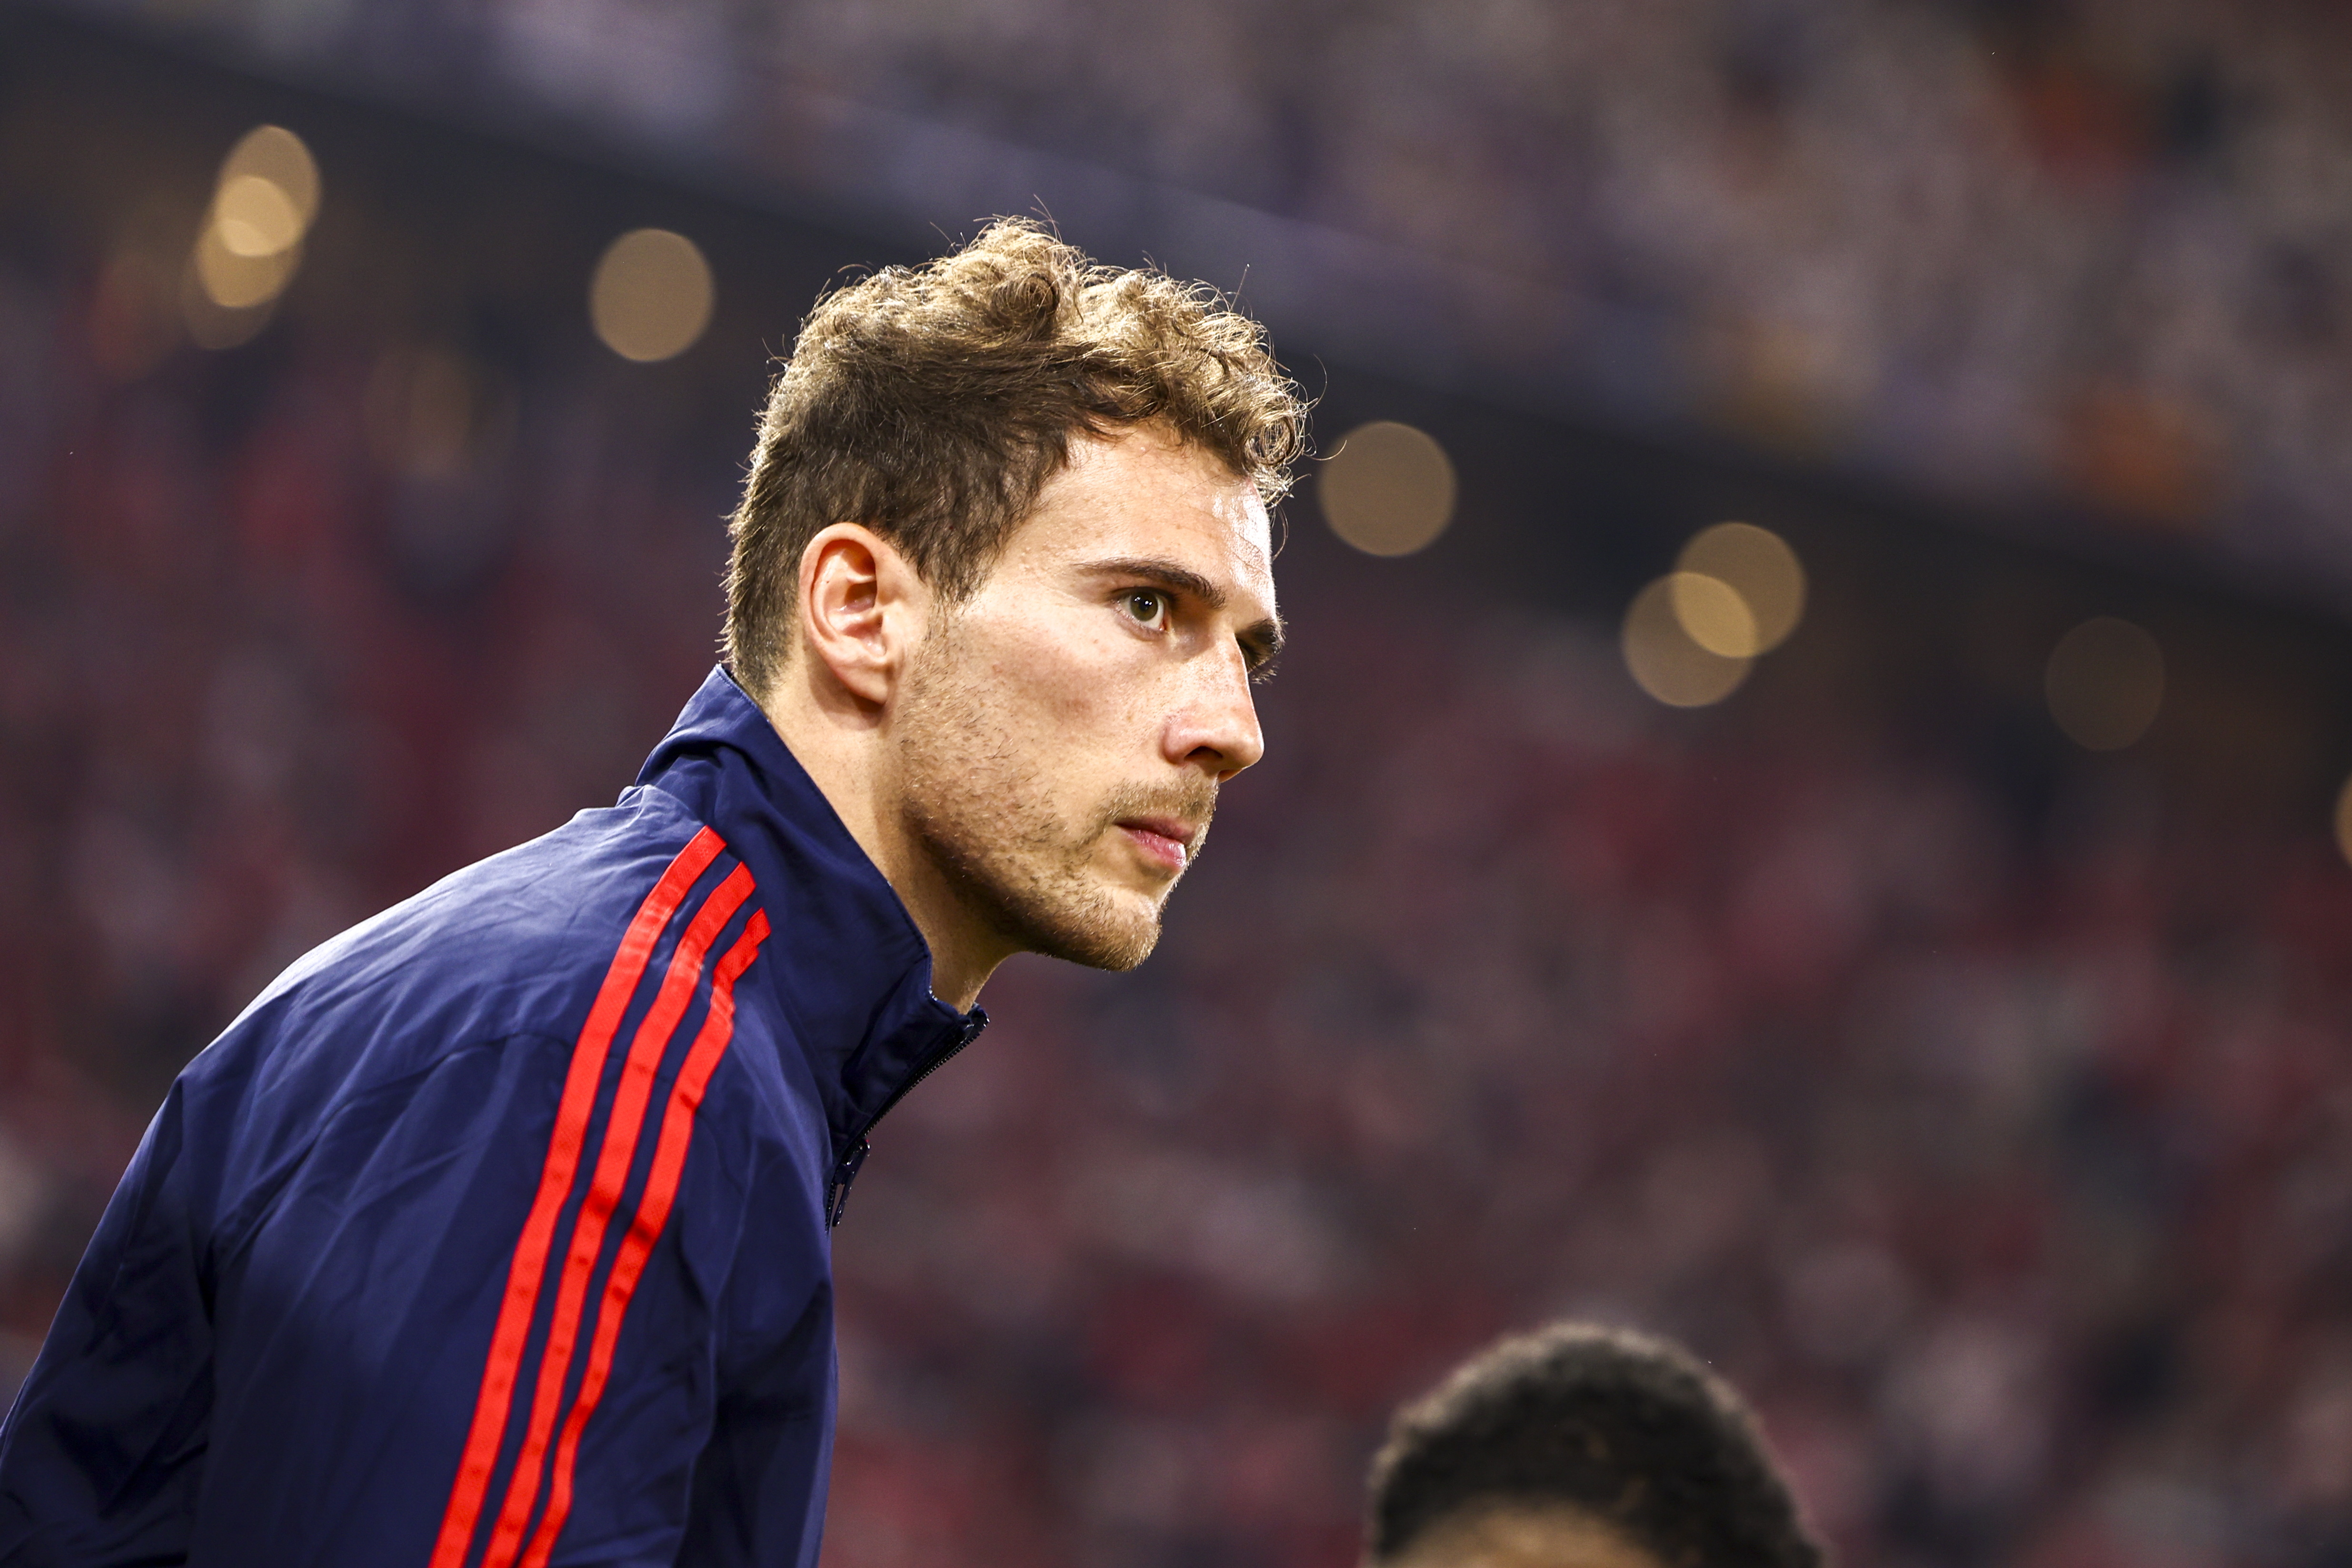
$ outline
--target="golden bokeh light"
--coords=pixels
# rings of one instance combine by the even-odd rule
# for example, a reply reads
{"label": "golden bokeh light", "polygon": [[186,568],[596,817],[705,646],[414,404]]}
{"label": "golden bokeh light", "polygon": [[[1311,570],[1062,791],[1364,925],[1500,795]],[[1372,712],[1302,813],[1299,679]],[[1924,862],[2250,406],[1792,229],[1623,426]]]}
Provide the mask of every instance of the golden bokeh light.
{"label": "golden bokeh light", "polygon": [[2080,624],[2061,638],[2050,656],[2045,673],[2045,692],[2053,719],[2068,737],[2089,751],[2106,752],[2126,748],[2143,737],[2161,709],[2167,681],[2162,652],[2155,638],[2141,626],[2114,616],[2098,616]]}
{"label": "golden bokeh light", "polygon": [[1366,553],[1391,557],[1413,553],[1433,542],[1451,521],[1456,495],[1456,474],[1440,443],[1416,427],[1391,421],[1375,421],[1350,430],[1318,473],[1318,500],[1328,524],[1342,540]]}
{"label": "golden bokeh light", "polygon": [[1717,524],[1693,536],[1677,560],[1677,571],[1702,575],[1725,584],[1739,597],[1751,618],[1752,646],[1727,646],[1708,640],[1695,626],[1691,633],[1716,652],[1732,656],[1752,656],[1769,651],[1789,638],[1801,619],[1806,597],[1806,575],[1793,550],[1775,533],[1751,524],[1735,521]]}
{"label": "golden bokeh light", "polygon": [[208,226],[199,237],[193,261],[195,274],[206,296],[215,305],[230,310],[249,310],[272,301],[291,279],[299,254],[290,248],[257,255],[241,254],[232,248],[217,225]]}
{"label": "golden bokeh light", "polygon": [[614,241],[598,262],[590,287],[590,314],[596,334],[615,353],[640,363],[667,360],[685,352],[700,337],[710,319],[714,302],[713,275],[699,248],[687,237],[664,229],[644,228],[627,232]]}
{"label": "golden bokeh light", "polygon": [[301,243],[317,211],[321,189],[317,164],[301,139],[280,126],[263,125],[243,136],[222,163],[211,204],[188,263],[192,287],[183,289],[183,313],[192,339],[203,347],[226,348],[248,341],[267,324],[270,309],[299,268]]}
{"label": "golden bokeh light", "polygon": [[1691,571],[1676,571],[1666,579],[1675,616],[1682,630],[1698,646],[1721,658],[1742,659],[1755,657],[1761,646],[1757,619],[1743,595],[1718,578]]}
{"label": "golden bokeh light", "polygon": [[1737,599],[1721,583],[1703,578],[1708,588],[1680,582],[1686,574],[1671,574],[1645,586],[1629,606],[1622,626],[1622,649],[1629,673],[1644,692],[1664,704],[1683,708],[1706,706],[1728,697],[1746,678],[1753,660],[1715,653],[1696,640],[1686,628],[1676,601],[1685,595],[1699,603],[1721,603],[1713,596],[1717,594]]}
{"label": "golden bokeh light", "polygon": [[224,247],[234,255],[249,258],[273,256],[289,249],[301,238],[304,224],[294,199],[281,186],[261,176],[244,174],[224,182],[215,200],[213,225]]}
{"label": "golden bokeh light", "polygon": [[223,193],[241,179],[256,179],[276,186],[286,198],[296,216],[298,236],[317,215],[321,188],[317,164],[306,144],[294,132],[275,125],[263,125],[246,134],[225,158],[217,182]]}

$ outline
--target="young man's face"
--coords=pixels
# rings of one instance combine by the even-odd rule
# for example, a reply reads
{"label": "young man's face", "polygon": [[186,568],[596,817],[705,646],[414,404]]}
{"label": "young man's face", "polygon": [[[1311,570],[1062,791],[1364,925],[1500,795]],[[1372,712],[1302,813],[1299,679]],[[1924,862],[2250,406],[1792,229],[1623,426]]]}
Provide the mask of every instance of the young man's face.
{"label": "young man's face", "polygon": [[1209,453],[1150,426],[1072,440],[1069,465],[1049,480],[973,598],[940,613],[910,666],[894,728],[898,795],[908,830],[1005,945],[1118,970],[1139,963],[1157,941],[1161,906],[1204,837],[1221,784],[1256,761],[1264,750],[1249,677],[1279,644],[1267,514],[1254,487]]}

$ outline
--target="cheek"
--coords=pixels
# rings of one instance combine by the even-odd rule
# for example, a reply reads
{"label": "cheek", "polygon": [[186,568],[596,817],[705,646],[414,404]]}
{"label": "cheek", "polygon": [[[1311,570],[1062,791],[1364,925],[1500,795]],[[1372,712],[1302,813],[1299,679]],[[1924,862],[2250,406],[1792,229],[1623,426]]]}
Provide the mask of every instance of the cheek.
{"label": "cheek", "polygon": [[1039,742],[1087,747],[1108,744],[1148,721],[1153,707],[1140,643],[1113,628],[1107,637],[1091,626],[1055,633],[1055,628],[1036,627],[1024,636],[1007,638],[991,658],[991,684],[1003,695],[1008,717],[1017,715]]}

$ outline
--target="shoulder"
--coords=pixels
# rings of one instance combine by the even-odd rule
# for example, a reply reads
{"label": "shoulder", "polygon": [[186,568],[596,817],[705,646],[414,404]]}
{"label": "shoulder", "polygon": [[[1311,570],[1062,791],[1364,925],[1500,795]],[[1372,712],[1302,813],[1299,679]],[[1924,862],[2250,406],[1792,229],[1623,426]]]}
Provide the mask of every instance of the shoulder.
{"label": "shoulder", "polygon": [[635,789],[615,807],[583,812],[551,833],[458,870],[299,960],[263,995],[294,991],[317,1003],[373,991],[397,991],[411,1000],[503,994],[524,1007],[541,1000],[541,986],[562,987],[580,973],[602,970],[650,899],[673,914],[724,853],[724,846],[673,797],[656,791]]}
{"label": "shoulder", "polygon": [[583,812],[551,833],[461,869],[304,955],[270,984],[188,1071],[194,1080],[312,1074],[360,1088],[414,1075],[450,1051],[509,1037],[573,1038],[590,1020],[600,995],[617,990],[625,1005],[663,946],[676,947],[681,925],[710,900],[730,867],[722,844],[673,796],[638,788],[612,808]]}
{"label": "shoulder", "polygon": [[767,941],[767,921],[742,862],[674,796],[639,789],[611,810],[583,813],[556,832],[461,870],[311,952],[283,973],[181,1078],[191,1126],[232,1194],[262,1191],[324,1136],[358,1161],[400,1131],[421,1162],[488,1141],[529,1149],[614,1147],[625,1172],[660,1153],[674,1183],[689,1150],[720,1214],[772,1183],[772,1143],[794,1142],[803,1096],[778,1072],[772,1037],[783,1025],[755,1002],[757,981],[740,985]]}

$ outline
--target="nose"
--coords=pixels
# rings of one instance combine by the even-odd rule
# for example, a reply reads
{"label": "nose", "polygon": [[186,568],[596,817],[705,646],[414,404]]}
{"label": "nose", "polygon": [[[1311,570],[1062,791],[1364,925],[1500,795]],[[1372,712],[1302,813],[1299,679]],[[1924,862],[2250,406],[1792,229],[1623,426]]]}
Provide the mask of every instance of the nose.
{"label": "nose", "polygon": [[1219,784],[1258,762],[1265,749],[1244,660],[1238,647],[1229,645],[1217,654],[1193,660],[1201,676],[1169,721],[1163,742],[1167,760],[1180,766],[1197,767]]}

